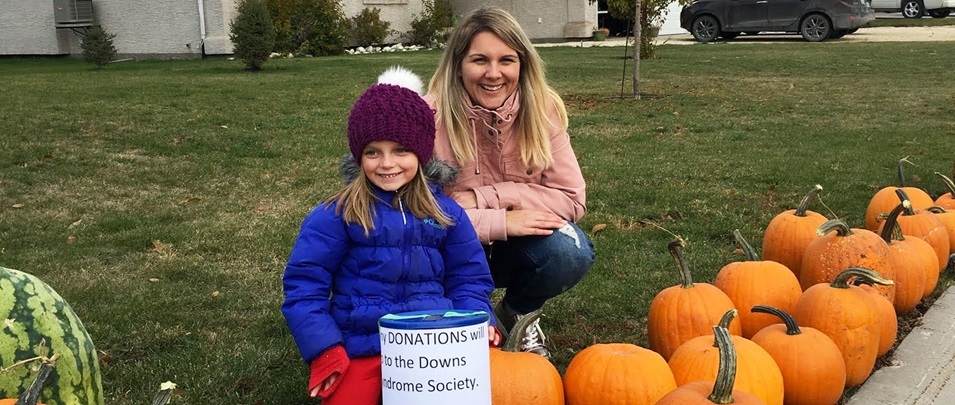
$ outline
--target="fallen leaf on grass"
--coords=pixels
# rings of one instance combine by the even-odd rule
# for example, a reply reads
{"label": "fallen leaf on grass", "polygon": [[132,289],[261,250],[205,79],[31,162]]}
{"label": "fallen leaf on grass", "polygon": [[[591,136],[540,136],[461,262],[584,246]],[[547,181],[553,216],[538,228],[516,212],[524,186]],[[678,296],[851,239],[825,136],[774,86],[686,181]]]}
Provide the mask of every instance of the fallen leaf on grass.
{"label": "fallen leaf on grass", "polygon": [[20,208],[24,207],[24,204],[20,203],[16,204],[14,204],[10,207],[15,208]]}
{"label": "fallen leaf on grass", "polygon": [[605,224],[595,224],[592,229],[592,233],[595,234],[605,229],[608,226]]}
{"label": "fallen leaf on grass", "polygon": [[68,229],[72,229],[78,226],[82,223],[83,220],[81,219],[71,223],[68,227]]}
{"label": "fallen leaf on grass", "polygon": [[76,239],[76,237],[72,235],[69,235],[66,239],[66,241],[67,245],[71,245],[75,243]]}
{"label": "fallen leaf on grass", "polygon": [[269,210],[271,208],[265,205],[259,205],[255,207],[255,211],[260,212],[264,212]]}
{"label": "fallen leaf on grass", "polygon": [[181,205],[196,202],[201,201],[201,198],[195,197],[186,197],[179,200],[179,204]]}
{"label": "fallen leaf on grass", "polygon": [[149,278],[148,281],[151,282],[156,283],[154,282],[158,282],[161,280],[158,278],[152,277],[154,278]]}

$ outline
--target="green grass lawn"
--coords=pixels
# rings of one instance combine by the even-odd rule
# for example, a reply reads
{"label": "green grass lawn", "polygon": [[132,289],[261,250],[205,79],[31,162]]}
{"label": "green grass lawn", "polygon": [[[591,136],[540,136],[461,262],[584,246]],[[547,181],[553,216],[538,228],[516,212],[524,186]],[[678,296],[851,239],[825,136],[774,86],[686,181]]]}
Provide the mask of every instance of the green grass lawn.
{"label": "green grass lawn", "polygon": [[944,18],[932,18],[927,16],[920,19],[896,18],[878,18],[871,21],[866,24],[865,27],[907,27],[930,26],[950,26],[955,25],[955,16],[951,16]]}
{"label": "green grass lawn", "polygon": [[[412,53],[272,60],[261,73],[244,73],[241,62],[219,59],[117,63],[98,71],[78,60],[2,59],[0,67],[4,104],[0,115],[0,265],[33,273],[49,283],[74,306],[101,351],[107,404],[146,403],[165,380],[179,384],[176,403],[304,404],[307,373],[280,314],[282,271],[302,218],[339,184],[335,163],[347,150],[344,132],[347,113],[354,100],[386,67],[401,63],[427,79],[437,63],[438,51]],[[867,203],[877,189],[894,184],[897,160],[908,157],[907,182],[936,196],[946,191],[933,172],[953,173],[955,129],[955,54],[950,43],[793,43],[662,46],[659,59],[642,61],[642,90],[655,96],[638,100],[617,98],[625,75],[621,48],[541,48],[553,84],[565,97],[571,118],[570,133],[588,185],[588,214],[580,224],[586,230],[607,226],[592,235],[599,259],[581,284],[547,305],[544,321],[560,371],[582,348],[597,342],[627,342],[646,346],[645,318],[655,293],[681,280],[665,246],[675,234],[687,240],[686,256],[697,281],[710,283],[721,266],[740,259],[731,240],[737,228],[759,249],[763,231],[773,215],[793,207],[814,183],[825,188],[811,209],[861,228]],[[938,291],[952,284],[951,274],[945,274]]]}

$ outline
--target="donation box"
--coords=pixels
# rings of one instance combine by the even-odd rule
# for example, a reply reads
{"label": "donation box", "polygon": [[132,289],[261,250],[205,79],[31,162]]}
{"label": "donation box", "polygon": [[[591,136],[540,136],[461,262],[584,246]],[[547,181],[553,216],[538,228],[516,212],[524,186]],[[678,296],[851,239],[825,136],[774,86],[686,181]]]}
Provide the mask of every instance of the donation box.
{"label": "donation box", "polygon": [[491,401],[488,326],[489,315],[483,311],[431,310],[384,315],[379,321],[382,368],[382,396],[384,405],[489,405]]}

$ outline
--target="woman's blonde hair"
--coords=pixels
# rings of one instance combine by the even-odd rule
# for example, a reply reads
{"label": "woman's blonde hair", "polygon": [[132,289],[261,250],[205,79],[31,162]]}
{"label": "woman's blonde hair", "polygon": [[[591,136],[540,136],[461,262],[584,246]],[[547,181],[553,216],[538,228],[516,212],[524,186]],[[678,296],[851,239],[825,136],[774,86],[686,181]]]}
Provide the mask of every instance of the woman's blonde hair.
{"label": "woman's blonde hair", "polygon": [[[346,222],[360,224],[364,229],[366,238],[369,234],[370,230],[375,229],[374,222],[375,213],[374,202],[378,198],[374,191],[374,186],[360,168],[357,177],[341,189],[325,200],[326,205],[336,204],[335,214],[340,215]],[[406,209],[419,219],[433,218],[437,223],[445,227],[454,225],[453,221],[441,208],[438,204],[428,185],[423,169],[420,164],[415,177],[408,183],[398,189],[390,204],[397,209]]]}
{"label": "woman's blonde hair", "polygon": [[556,108],[563,128],[568,126],[566,109],[560,96],[547,84],[543,63],[534,46],[514,18],[504,10],[496,7],[480,8],[466,16],[452,32],[436,71],[429,83],[429,92],[435,97],[438,123],[447,129],[452,150],[458,162],[462,164],[474,161],[476,152],[467,118],[465,101],[468,96],[460,76],[462,62],[475,35],[484,32],[492,33],[517,52],[520,63],[519,83],[520,99],[519,111],[515,121],[523,164],[543,169],[549,167],[553,162],[550,139],[551,126],[559,124],[549,122],[548,112],[550,108]]}

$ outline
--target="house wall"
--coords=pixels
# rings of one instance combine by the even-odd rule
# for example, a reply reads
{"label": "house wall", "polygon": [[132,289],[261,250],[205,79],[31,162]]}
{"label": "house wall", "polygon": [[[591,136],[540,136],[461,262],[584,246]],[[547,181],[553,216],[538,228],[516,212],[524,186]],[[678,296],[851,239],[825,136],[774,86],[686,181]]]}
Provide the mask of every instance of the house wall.
{"label": "house wall", "polygon": [[119,54],[129,56],[148,54],[152,57],[197,57],[201,56],[201,43],[199,14],[197,0],[94,0],[94,11],[98,22],[108,31],[116,35],[113,42]]}
{"label": "house wall", "polygon": [[[95,20],[109,32],[115,34],[114,45],[121,57],[140,56],[155,58],[188,58],[209,55],[232,54],[232,46],[229,36],[229,23],[236,15],[236,0],[93,0]],[[0,55],[64,55],[81,53],[80,44],[82,30],[58,29],[54,27],[54,8],[51,0],[0,0]],[[596,4],[586,0],[568,0],[549,2],[540,2],[516,0],[451,0],[457,16],[486,5],[497,5],[511,12],[533,41],[552,41],[590,37],[597,24]],[[344,15],[349,18],[356,15],[364,8],[379,8],[382,20],[391,22],[390,28],[396,32],[388,38],[388,42],[399,42],[411,28],[411,21],[423,12],[422,0],[340,0]]]}
{"label": "house wall", "polygon": [[390,29],[395,32],[386,38],[385,42],[391,43],[396,42],[402,42],[406,40],[405,34],[411,30],[411,23],[415,18],[419,18],[423,10],[423,5],[422,0],[341,0],[343,13],[347,19],[356,16],[365,8],[376,8],[380,10],[380,17],[382,21],[390,22]]}
{"label": "house wall", "polygon": [[[235,0],[93,0],[95,21],[115,36],[113,42],[120,57],[137,56],[182,58],[201,57],[204,44],[206,54],[228,54],[232,52],[232,44],[228,38],[230,21],[235,15]],[[53,2],[49,0],[0,0],[0,55],[61,55],[81,53],[80,44],[83,28],[73,30],[55,27]],[[206,38],[202,38],[199,7],[202,3]]]}
{"label": "house wall", "polygon": [[597,2],[592,3],[588,0],[570,0],[542,2],[515,0],[450,0],[455,7],[455,14],[462,15],[481,7],[491,5],[500,7],[510,12],[533,41],[550,41],[591,37],[594,29],[597,25]]}
{"label": "house wall", "polygon": [[54,8],[51,0],[0,0],[0,55],[56,55],[69,53],[69,38],[74,35],[68,29],[54,29]]}

